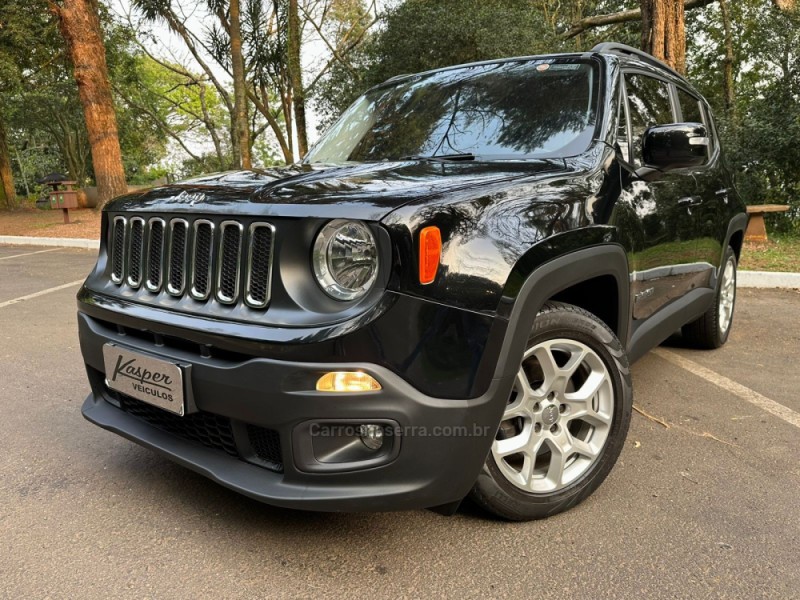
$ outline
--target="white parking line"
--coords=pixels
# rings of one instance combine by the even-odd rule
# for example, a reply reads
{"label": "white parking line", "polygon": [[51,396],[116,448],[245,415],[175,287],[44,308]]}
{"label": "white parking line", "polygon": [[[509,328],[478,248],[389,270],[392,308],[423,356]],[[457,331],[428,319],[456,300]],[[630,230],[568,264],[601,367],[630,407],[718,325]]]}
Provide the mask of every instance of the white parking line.
{"label": "white parking line", "polygon": [[0,309],[21,302],[72,287],[83,283],[84,279],[80,279],[69,283],[43,290],[7,301],[0,302]]}
{"label": "white parking line", "polygon": [[747,387],[736,382],[674,352],[662,348],[658,348],[652,351],[658,356],[702,378],[750,403],[796,427],[800,428],[800,414],[789,408],[775,401],[770,399]]}
{"label": "white parking line", "polygon": [[5,260],[22,257],[36,254],[56,251],[62,248],[51,248],[48,249],[20,254],[9,256],[4,257],[0,257],[0,261]]}

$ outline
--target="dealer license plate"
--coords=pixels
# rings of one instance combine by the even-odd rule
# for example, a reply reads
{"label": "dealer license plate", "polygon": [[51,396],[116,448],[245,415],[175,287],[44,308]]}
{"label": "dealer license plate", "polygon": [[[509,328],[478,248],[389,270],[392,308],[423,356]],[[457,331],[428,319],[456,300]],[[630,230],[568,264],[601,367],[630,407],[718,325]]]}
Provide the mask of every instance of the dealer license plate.
{"label": "dealer license plate", "polygon": [[110,343],[104,345],[103,349],[106,378],[106,382],[109,388],[152,405],[181,416],[185,414],[183,370],[179,365],[120,347]]}

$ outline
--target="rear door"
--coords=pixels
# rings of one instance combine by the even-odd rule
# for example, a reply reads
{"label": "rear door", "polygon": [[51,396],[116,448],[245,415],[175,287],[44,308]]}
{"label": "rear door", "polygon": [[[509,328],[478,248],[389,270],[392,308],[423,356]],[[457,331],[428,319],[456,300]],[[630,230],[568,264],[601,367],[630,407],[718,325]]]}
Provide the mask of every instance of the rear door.
{"label": "rear door", "polygon": [[709,151],[709,159],[706,164],[691,171],[697,185],[697,200],[690,209],[697,232],[696,253],[697,268],[706,275],[703,285],[713,286],[714,282],[713,274],[719,266],[722,254],[722,246],[726,236],[728,219],[723,217],[730,212],[728,205],[730,200],[726,173],[722,165],[721,154],[714,124],[709,110],[706,104],[691,92],[681,87],[675,87],[682,122],[697,122],[705,125],[710,142]]}

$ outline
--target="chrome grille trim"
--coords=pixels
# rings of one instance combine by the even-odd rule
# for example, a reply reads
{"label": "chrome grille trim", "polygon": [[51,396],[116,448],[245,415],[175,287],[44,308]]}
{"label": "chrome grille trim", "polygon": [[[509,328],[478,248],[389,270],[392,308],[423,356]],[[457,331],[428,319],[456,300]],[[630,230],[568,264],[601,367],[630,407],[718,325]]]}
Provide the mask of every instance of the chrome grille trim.
{"label": "chrome grille trim", "polygon": [[[275,233],[275,228],[269,223],[252,223],[248,231],[248,253],[246,267],[245,303],[252,308],[265,308],[269,303],[271,296],[272,270]],[[264,230],[269,231],[269,238],[264,248],[257,248],[256,242],[258,233]],[[254,252],[266,252],[266,259],[257,256],[254,263]],[[266,273],[261,273],[259,269],[266,269]],[[259,288],[265,288],[263,292]]]}
{"label": "chrome grille trim", "polygon": [[145,227],[145,221],[140,217],[132,217],[130,221],[128,236],[127,261],[127,284],[133,288],[139,288],[142,282],[144,267]]}
{"label": "chrome grille trim", "polygon": [[151,292],[156,293],[161,289],[164,267],[164,249],[166,225],[164,219],[156,217],[149,220],[147,231],[147,276],[145,282],[146,289]]}
{"label": "chrome grille trim", "polygon": [[125,242],[127,219],[122,216],[117,216],[112,220],[111,237],[109,247],[111,271],[110,276],[112,282],[119,285],[124,281],[124,272]]}
{"label": "chrome grille trim", "polygon": [[107,270],[112,284],[125,287],[125,297],[137,297],[140,302],[156,302],[164,307],[173,305],[173,301],[180,302],[176,308],[190,312],[203,312],[204,304],[225,305],[242,317],[250,310],[265,310],[271,302],[275,243],[275,228],[270,222],[256,221],[250,217],[221,219],[119,214],[112,216],[107,237]]}
{"label": "chrome grille trim", "polygon": [[216,279],[216,299],[223,304],[235,304],[238,298],[241,281],[241,253],[243,238],[243,225],[236,221],[223,221],[220,226],[220,230]]}
{"label": "chrome grille trim", "polygon": [[[213,222],[203,219],[194,220],[193,227],[193,247],[190,265],[191,279],[192,283],[190,294],[193,299],[202,301],[207,300],[211,292],[214,248],[215,226]],[[208,227],[209,233],[208,252],[201,259],[201,267],[198,266],[198,252],[200,251],[198,246],[199,232],[201,227]],[[198,288],[198,277],[201,273],[200,270],[204,261],[206,263],[205,268],[202,269],[205,280],[205,290]]]}
{"label": "chrome grille trim", "polygon": [[189,237],[189,223],[184,219],[175,218],[170,221],[169,230],[169,243],[166,262],[167,269],[166,290],[171,296],[182,296],[185,290],[187,275],[187,256]]}

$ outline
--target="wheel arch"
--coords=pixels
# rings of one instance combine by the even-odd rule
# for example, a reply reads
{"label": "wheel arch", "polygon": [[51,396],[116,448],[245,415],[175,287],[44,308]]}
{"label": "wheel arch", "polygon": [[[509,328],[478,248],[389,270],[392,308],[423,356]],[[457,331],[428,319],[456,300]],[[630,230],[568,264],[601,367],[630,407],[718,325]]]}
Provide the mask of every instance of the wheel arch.
{"label": "wheel arch", "polygon": [[724,259],[725,252],[728,246],[732,247],[736,256],[737,264],[740,259],[744,239],[744,235],[748,221],[748,215],[745,213],[739,213],[733,217],[729,223],[719,263],[722,266]]}
{"label": "wheel arch", "polygon": [[600,285],[599,292],[614,290],[616,301],[616,314],[610,316],[608,299],[601,299],[607,307],[603,310],[605,318],[615,324],[614,330],[623,347],[627,347],[629,338],[630,312],[629,273],[626,253],[620,245],[613,243],[605,243],[559,255],[542,263],[530,270],[521,286],[506,287],[498,314],[509,319],[508,332],[501,348],[495,377],[508,376],[516,372],[534,321],[541,307],[549,300],[568,301],[592,312],[587,306],[593,306],[591,299],[581,301],[581,296],[589,290],[598,290],[594,285]]}

